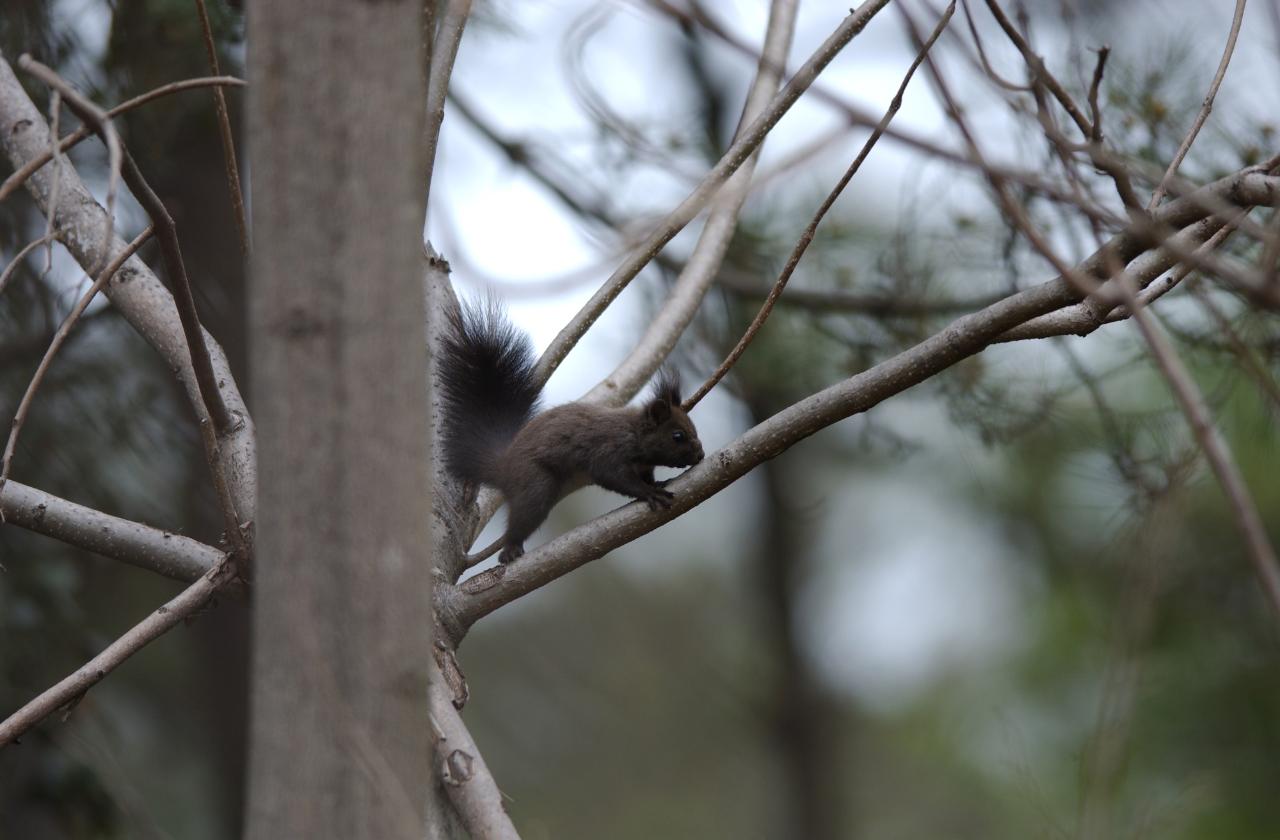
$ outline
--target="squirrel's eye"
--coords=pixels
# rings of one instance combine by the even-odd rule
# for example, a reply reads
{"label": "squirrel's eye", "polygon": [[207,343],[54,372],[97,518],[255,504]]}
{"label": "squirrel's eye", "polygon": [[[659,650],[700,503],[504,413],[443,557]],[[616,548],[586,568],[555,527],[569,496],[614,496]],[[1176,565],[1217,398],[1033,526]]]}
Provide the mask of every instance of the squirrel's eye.
{"label": "squirrel's eye", "polygon": [[672,439],[676,442],[683,442],[685,439],[685,433],[680,430],[675,430],[672,434]]}

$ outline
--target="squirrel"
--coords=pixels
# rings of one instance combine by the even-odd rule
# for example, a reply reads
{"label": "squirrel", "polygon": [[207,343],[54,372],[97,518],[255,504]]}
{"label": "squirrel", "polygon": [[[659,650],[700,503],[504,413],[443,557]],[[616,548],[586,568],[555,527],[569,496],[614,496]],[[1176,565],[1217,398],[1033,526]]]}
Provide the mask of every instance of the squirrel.
{"label": "squirrel", "polygon": [[641,405],[615,408],[573,402],[537,412],[541,393],[531,339],[508,321],[500,306],[491,299],[484,304],[451,306],[438,362],[442,415],[443,451],[446,469],[458,480],[497,488],[509,508],[499,561],[505,565],[521,557],[525,540],[541,525],[560,498],[589,483],[646,502],[652,510],[670,507],[675,496],[654,478],[654,466],[689,467],[705,457],[697,431],[681,405],[679,376],[667,369],[657,376],[651,397]]}

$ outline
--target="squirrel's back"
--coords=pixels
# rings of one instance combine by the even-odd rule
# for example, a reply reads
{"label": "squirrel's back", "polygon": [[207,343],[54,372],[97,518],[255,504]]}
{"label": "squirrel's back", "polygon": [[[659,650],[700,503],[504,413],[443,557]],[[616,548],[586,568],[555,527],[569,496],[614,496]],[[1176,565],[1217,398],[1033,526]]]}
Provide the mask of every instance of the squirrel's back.
{"label": "squirrel's back", "polygon": [[496,302],[491,300],[473,305],[462,303],[450,313],[448,333],[443,337],[438,369],[443,414],[442,429],[447,470],[466,482],[494,484],[496,462],[519,431],[535,415],[540,391],[535,374],[536,361],[530,338],[511,324]]}

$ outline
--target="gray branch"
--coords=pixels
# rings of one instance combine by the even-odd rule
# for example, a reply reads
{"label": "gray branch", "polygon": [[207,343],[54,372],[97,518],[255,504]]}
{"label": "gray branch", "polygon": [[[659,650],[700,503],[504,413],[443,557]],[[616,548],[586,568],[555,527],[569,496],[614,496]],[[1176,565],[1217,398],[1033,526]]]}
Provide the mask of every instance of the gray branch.
{"label": "gray branch", "polygon": [[224,552],[196,540],[104,513],[11,480],[0,497],[0,520],[58,540],[62,542],[184,582],[191,582],[210,571],[224,557]]}

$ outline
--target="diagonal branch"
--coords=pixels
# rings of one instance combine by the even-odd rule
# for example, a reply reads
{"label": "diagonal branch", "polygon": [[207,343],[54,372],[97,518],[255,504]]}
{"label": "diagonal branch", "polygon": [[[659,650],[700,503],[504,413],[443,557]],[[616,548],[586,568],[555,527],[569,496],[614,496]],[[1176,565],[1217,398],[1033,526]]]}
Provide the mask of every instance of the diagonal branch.
{"label": "diagonal branch", "polygon": [[72,706],[91,688],[132,655],[192,614],[216,594],[229,570],[228,560],[224,556],[204,575],[191,584],[176,597],[159,608],[79,669],[25,705],[0,724],[0,748],[16,742],[24,734],[59,709]]}
{"label": "diagonal branch", "polygon": [[519,840],[519,836],[503,806],[501,793],[494,778],[454,705],[444,680],[438,671],[433,673],[428,687],[431,716],[435,734],[435,757],[440,766],[441,780],[451,802],[471,836],[488,840]]}
{"label": "diagonal branch", "polygon": [[431,33],[428,26],[430,46],[425,134],[425,143],[427,167],[425,189],[429,199],[430,195],[445,107],[454,66],[467,21],[470,15],[473,0],[446,0],[441,5],[443,14],[436,32]]}
{"label": "diagonal branch", "polygon": [[1173,393],[1229,502],[1229,506],[1244,539],[1246,550],[1272,611],[1280,619],[1280,561],[1271,545],[1258,509],[1236,464],[1228,445],[1215,424],[1202,395],[1168,338],[1147,309],[1137,302],[1129,283],[1122,281],[1120,285],[1138,328],[1148,344],[1159,369],[1168,382]]}

